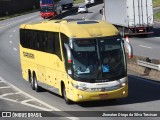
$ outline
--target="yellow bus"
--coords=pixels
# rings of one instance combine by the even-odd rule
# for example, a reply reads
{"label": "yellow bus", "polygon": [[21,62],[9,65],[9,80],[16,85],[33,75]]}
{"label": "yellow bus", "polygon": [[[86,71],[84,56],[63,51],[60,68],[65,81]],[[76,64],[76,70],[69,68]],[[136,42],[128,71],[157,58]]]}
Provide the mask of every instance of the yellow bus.
{"label": "yellow bus", "polygon": [[95,21],[87,20],[66,20],[54,20],[46,21],[38,23],[24,24],[20,26],[20,57],[22,73],[23,78],[31,83],[31,88],[39,92],[42,87],[57,94],[64,97],[67,104],[73,102],[90,101],[123,98],[128,96],[128,85],[127,68],[127,64],[125,50],[125,44],[128,50],[128,53],[131,57],[132,53],[132,48],[129,43],[125,42],[120,36],[118,30],[114,26],[110,24],[105,21],[93,20]]}

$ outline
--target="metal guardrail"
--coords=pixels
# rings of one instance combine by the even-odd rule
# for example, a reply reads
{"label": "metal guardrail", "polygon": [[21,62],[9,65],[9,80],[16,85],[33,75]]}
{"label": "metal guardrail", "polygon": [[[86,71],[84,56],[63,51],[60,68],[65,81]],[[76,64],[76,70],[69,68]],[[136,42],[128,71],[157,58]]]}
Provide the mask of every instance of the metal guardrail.
{"label": "metal guardrail", "polygon": [[137,64],[144,67],[149,68],[160,71],[160,64],[155,64],[144,61],[140,60],[137,60]]}

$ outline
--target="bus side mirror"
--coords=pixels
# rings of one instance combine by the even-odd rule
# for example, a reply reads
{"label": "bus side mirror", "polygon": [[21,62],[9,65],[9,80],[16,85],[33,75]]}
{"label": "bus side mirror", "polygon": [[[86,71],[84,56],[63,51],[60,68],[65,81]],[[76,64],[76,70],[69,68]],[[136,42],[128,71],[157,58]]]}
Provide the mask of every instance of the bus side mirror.
{"label": "bus side mirror", "polygon": [[125,46],[125,47],[127,50],[128,54],[128,58],[131,58],[129,59],[133,58],[133,49],[130,43],[124,40],[123,39]]}
{"label": "bus side mirror", "polygon": [[72,76],[73,75],[72,72],[73,74],[72,61],[72,55],[71,50],[69,46],[69,45],[64,43],[65,49],[66,49],[67,59],[69,59],[65,61],[67,61],[66,65],[67,73]]}
{"label": "bus side mirror", "polygon": [[67,52],[68,63],[72,63],[72,56],[71,58],[72,54],[71,56],[71,50],[69,46],[70,45],[64,44],[65,47]]}

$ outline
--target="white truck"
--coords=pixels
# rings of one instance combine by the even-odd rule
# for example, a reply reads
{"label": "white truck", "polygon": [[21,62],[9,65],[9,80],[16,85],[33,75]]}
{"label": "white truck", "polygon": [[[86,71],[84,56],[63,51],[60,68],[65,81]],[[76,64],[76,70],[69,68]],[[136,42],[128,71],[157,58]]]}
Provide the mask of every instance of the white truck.
{"label": "white truck", "polygon": [[66,6],[68,8],[73,6],[73,0],[61,0],[62,8],[64,9]]}
{"label": "white truck", "polygon": [[90,4],[95,2],[95,0],[85,0],[85,4]]}
{"label": "white truck", "polygon": [[102,18],[107,21],[108,21],[116,26],[119,30],[122,36],[129,35],[136,35],[143,34],[147,35],[154,32],[152,31],[153,27],[153,9],[152,0],[104,0],[104,8],[99,12],[103,14],[103,16]]}

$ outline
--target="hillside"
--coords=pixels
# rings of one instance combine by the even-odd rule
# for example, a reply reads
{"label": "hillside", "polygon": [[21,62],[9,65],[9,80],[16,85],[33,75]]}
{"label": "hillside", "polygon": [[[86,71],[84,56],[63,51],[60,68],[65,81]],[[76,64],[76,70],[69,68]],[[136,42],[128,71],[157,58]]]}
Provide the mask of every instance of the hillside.
{"label": "hillside", "polygon": [[156,7],[160,7],[160,0],[153,0],[153,6]]}
{"label": "hillside", "polygon": [[[154,18],[156,21],[160,21],[160,11],[154,14]],[[153,6],[156,7],[160,7],[160,0],[153,0]]]}

